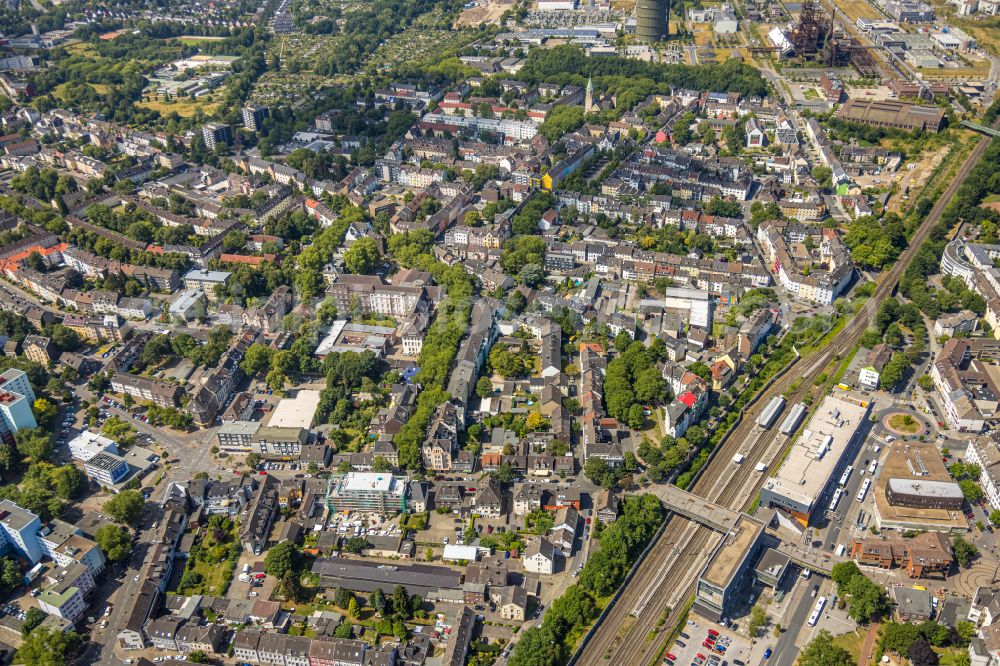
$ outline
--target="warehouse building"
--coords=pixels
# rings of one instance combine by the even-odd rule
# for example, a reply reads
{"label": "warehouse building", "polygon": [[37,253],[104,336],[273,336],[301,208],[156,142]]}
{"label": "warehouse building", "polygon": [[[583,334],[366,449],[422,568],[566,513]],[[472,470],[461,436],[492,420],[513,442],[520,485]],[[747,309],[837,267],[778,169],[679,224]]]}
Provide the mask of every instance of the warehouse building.
{"label": "warehouse building", "polygon": [[424,565],[405,565],[385,564],[384,562],[328,557],[315,560],[311,572],[319,576],[321,585],[332,592],[334,588],[341,587],[363,593],[372,593],[377,587],[390,594],[396,585],[403,585],[410,594],[418,594],[429,600],[436,598],[439,590],[460,590],[462,586],[462,572],[447,567]]}
{"label": "warehouse building", "polygon": [[868,405],[845,398],[827,396],[808,422],[783,463],[765,483],[761,491],[761,505],[780,510],[804,526],[822,512],[824,504],[821,500],[828,485],[841,466],[845,455],[867,431]]}
{"label": "warehouse building", "polygon": [[893,100],[849,99],[836,114],[841,119],[870,125],[900,129],[907,131],[928,131],[937,132],[941,130],[944,122],[945,112],[942,108],[922,106]]}

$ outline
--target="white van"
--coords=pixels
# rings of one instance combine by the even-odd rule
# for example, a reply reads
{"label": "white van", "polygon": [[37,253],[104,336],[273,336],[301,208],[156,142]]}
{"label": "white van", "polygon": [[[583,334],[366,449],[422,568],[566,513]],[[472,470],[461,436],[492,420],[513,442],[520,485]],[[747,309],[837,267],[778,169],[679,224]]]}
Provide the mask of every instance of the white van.
{"label": "white van", "polygon": [[839,557],[843,556],[846,550],[845,546],[842,544],[838,544],[838,545],[835,552],[836,556]]}

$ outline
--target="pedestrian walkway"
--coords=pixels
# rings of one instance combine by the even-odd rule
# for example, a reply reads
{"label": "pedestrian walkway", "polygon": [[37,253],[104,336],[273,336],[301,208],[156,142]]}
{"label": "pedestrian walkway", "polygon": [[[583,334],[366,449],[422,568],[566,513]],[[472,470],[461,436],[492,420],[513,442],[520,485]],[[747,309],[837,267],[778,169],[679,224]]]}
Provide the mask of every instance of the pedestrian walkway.
{"label": "pedestrian walkway", "polygon": [[880,624],[876,622],[872,622],[869,626],[867,635],[861,647],[859,655],[858,666],[867,666],[871,663],[876,639],[877,639]]}

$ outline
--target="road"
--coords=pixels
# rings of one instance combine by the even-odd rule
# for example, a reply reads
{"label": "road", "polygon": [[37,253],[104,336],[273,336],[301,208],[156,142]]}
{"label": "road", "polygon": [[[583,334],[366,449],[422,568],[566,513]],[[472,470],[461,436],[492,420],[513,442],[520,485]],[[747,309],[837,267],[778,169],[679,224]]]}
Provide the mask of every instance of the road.
{"label": "road", "polygon": [[115,666],[124,665],[123,661],[115,655],[116,635],[126,622],[125,614],[128,603],[138,592],[143,582],[142,577],[138,575],[156,532],[150,526],[162,517],[162,511],[159,504],[165,494],[168,483],[164,482],[156,486],[149,500],[146,504],[140,525],[139,536],[129,560],[122,565],[110,565],[98,590],[92,597],[105,599],[112,604],[112,611],[108,618],[108,626],[103,630],[95,625],[92,629],[90,640],[76,659],[75,663],[82,665],[99,663]]}
{"label": "road", "polygon": [[805,629],[807,620],[815,602],[809,591],[813,586],[818,584],[822,587],[823,579],[814,576],[806,580],[798,578],[791,594],[792,598],[789,604],[790,612],[786,612],[782,626],[787,628],[773,645],[774,659],[773,666],[794,666],[798,651],[795,642],[801,630]]}
{"label": "road", "polygon": [[[753,473],[753,468],[772,448],[772,444],[779,435],[776,428],[750,440],[756,417],[771,398],[786,392],[798,381],[798,389],[789,395],[789,404],[800,400],[827,366],[855,346],[882,302],[894,292],[902,276],[962,183],[986,150],[990,140],[983,138],[966,159],[913,236],[897,262],[883,276],[872,295],[855,316],[823,349],[806,358],[796,360],[792,368],[761,393],[756,401],[745,410],[741,424],[718,447],[691,491],[705,498],[734,509],[745,510],[757,494],[765,476]],[[656,624],[669,599],[683,589],[682,598],[690,598],[697,572],[693,570],[693,554],[701,550],[713,534],[709,529],[699,527],[678,558],[678,565],[661,575],[657,565],[675,546],[689,521],[670,515],[668,525],[602,622],[594,628],[587,645],[575,655],[572,664],[647,664],[659,651],[664,639],[649,640],[650,632],[657,632]],[[722,482],[733,455],[742,452],[747,458],[730,480]],[[656,589],[647,608],[637,618],[630,614],[637,600],[649,594],[651,586]],[[679,608],[673,607],[664,629],[668,632],[680,617]]]}

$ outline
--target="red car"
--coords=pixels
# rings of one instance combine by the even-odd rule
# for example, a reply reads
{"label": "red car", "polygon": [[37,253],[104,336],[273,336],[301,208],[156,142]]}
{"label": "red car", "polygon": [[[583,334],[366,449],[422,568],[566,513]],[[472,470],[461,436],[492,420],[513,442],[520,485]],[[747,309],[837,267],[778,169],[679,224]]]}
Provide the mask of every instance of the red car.
{"label": "red car", "polygon": [[719,632],[713,629],[709,629],[708,632],[709,636],[713,637],[714,638],[719,636]]}
{"label": "red car", "polygon": [[704,641],[702,645],[704,647],[708,649],[712,649],[713,645],[714,644],[707,642],[709,641]]}
{"label": "red car", "polygon": [[666,657],[671,660],[674,661],[676,661],[677,657],[671,653],[667,653]]}
{"label": "red car", "polygon": [[702,660],[703,661],[707,660],[706,659],[705,655],[698,653],[697,656],[697,658]]}

